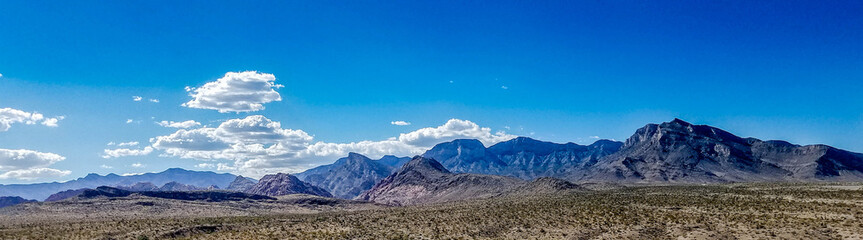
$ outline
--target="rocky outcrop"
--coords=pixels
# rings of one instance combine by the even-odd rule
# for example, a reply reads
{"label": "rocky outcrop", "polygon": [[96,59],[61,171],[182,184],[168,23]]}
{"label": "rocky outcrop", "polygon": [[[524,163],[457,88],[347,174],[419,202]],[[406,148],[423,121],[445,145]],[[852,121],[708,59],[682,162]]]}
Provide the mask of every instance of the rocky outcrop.
{"label": "rocky outcrop", "polygon": [[456,174],[449,171],[440,163],[433,159],[417,156],[397,171],[384,179],[369,190],[359,195],[356,199],[391,205],[407,205],[433,203],[498,196],[522,185],[523,181],[515,178],[500,176],[476,174]]}
{"label": "rocky outcrop", "polygon": [[293,194],[307,194],[328,197],[333,197],[330,193],[325,190],[302,181],[293,175],[282,173],[277,173],[279,174],[266,175],[259,180],[254,186],[247,191],[247,193],[270,196],[277,196]]}
{"label": "rocky outcrop", "polygon": [[159,187],[149,182],[140,182],[132,185],[126,186],[117,187],[125,190],[134,191],[158,191]]}
{"label": "rocky outcrop", "polygon": [[79,189],[62,191],[57,193],[53,194],[44,200],[46,202],[58,201],[71,198],[79,195],[85,191],[85,190],[89,190],[86,188],[82,188],[84,189]]}
{"label": "rocky outcrop", "polygon": [[257,182],[252,179],[241,176],[237,176],[235,180],[229,184],[226,190],[232,191],[245,192],[251,189],[256,183]]}
{"label": "rocky outcrop", "polygon": [[170,182],[163,185],[164,186],[158,188],[158,191],[191,191],[206,190],[206,188],[202,188],[190,185],[188,185],[176,182]]}

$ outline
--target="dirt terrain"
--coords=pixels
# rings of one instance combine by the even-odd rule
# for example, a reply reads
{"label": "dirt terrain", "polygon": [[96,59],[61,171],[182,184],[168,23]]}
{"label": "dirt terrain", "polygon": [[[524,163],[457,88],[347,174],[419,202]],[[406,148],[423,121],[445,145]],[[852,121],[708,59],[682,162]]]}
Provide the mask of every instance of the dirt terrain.
{"label": "dirt terrain", "polygon": [[863,239],[863,184],[838,184],[734,184],[695,186],[602,187],[597,190],[548,195],[518,196],[415,206],[389,207],[351,202],[330,203],[324,198],[283,198],[265,203],[212,203],[190,202],[139,204],[144,199],[120,199],[116,206],[126,206],[130,203],[137,207],[122,209],[104,207],[112,204],[106,198],[91,200],[92,210],[78,203],[64,210],[50,210],[52,205],[30,203],[0,212],[0,239],[154,239],[177,238],[214,239],[670,239]]}

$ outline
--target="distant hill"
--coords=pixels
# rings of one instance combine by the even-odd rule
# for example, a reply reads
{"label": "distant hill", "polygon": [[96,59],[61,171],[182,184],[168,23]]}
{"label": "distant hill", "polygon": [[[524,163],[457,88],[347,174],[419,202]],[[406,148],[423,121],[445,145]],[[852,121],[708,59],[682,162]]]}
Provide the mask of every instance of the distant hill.
{"label": "distant hill", "polygon": [[207,188],[198,187],[190,185],[188,185],[176,182],[177,181],[174,181],[167,183],[158,189],[158,191],[190,191],[207,190]]}
{"label": "distant hill", "polygon": [[87,189],[80,193],[77,197],[82,198],[111,197],[127,197],[134,194],[148,197],[168,199],[194,201],[206,201],[213,202],[232,201],[255,200],[277,200],[271,197],[260,195],[237,192],[225,191],[147,191],[135,192],[111,187],[103,186],[95,189]]}
{"label": "distant hill", "polygon": [[458,174],[452,173],[434,159],[417,156],[397,171],[384,179],[369,190],[359,195],[356,199],[391,205],[407,205],[442,202],[497,196],[522,186],[525,182],[519,179],[501,176],[477,174]]}
{"label": "distant hill", "polygon": [[679,119],[659,124],[649,124],[637,130],[635,134],[627,140],[621,150],[600,160],[593,168],[572,172],[570,178],[578,181],[641,183],[665,182],[680,183],[745,182],[774,181],[863,181],[863,154],[850,152],[824,145],[813,145],[801,146],[782,141],[764,141],[754,138],[743,138],[714,127],[703,125],[694,125]]}
{"label": "distant hill", "polygon": [[9,197],[0,197],[0,208],[12,206],[24,203],[31,202],[37,202],[34,200],[29,200],[16,196],[13,196]]}
{"label": "distant hill", "polygon": [[83,189],[78,189],[62,191],[51,195],[44,200],[46,202],[60,201],[61,200],[67,199],[78,196],[86,190],[88,190],[88,188],[81,188]]}
{"label": "distant hill", "polygon": [[405,157],[385,156],[378,160],[373,160],[360,154],[351,152],[347,157],[338,159],[335,163],[317,167],[295,175],[300,179],[311,184],[325,189],[331,193],[336,197],[346,199],[352,199],[364,191],[369,189],[382,179],[389,175],[411,158]]}
{"label": "distant hill", "polygon": [[225,190],[243,192],[247,191],[253,187],[257,182],[256,180],[249,178],[241,176],[237,176],[234,181],[231,182]]}
{"label": "distant hill", "polygon": [[270,196],[279,196],[293,194],[307,194],[325,197],[333,197],[330,193],[325,190],[302,181],[293,175],[282,173],[266,175],[247,191],[247,193]]}
{"label": "distant hill", "polygon": [[148,182],[160,186],[169,182],[173,182],[205,188],[214,185],[221,187],[229,185],[236,177],[236,175],[225,173],[217,173],[206,171],[193,171],[176,168],[172,168],[158,173],[147,173],[138,175],[122,176],[114,174],[109,174],[104,176],[96,174],[90,174],[84,177],[60,183],[56,182],[49,183],[0,185],[0,196],[20,196],[27,199],[37,199],[42,200],[55,193],[67,190],[86,188],[95,188],[101,186],[126,186],[135,184],[141,182]]}

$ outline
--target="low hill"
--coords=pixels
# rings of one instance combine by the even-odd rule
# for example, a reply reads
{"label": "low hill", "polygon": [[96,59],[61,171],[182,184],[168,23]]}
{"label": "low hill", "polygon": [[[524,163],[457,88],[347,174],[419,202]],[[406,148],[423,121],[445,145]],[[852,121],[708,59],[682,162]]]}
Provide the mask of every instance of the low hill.
{"label": "low hill", "polygon": [[455,174],[450,172],[434,159],[417,156],[400,169],[377,184],[369,190],[360,195],[355,199],[390,205],[408,205],[445,202],[470,199],[494,197],[515,191],[527,183],[522,180],[510,177],[476,174]]}
{"label": "low hill", "polygon": [[302,181],[293,175],[282,173],[265,175],[256,184],[246,191],[248,193],[269,196],[277,196],[293,194],[307,194],[328,197],[333,197],[330,193],[325,190]]}

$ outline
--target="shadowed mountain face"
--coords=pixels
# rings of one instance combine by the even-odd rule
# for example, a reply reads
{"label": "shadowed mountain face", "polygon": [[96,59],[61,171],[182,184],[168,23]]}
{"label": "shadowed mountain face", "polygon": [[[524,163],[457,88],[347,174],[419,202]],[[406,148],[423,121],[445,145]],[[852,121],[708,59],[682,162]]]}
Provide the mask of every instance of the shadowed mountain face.
{"label": "shadowed mountain face", "polygon": [[386,177],[410,159],[406,157],[402,158],[391,156],[385,156],[379,160],[372,160],[360,154],[354,153],[350,153],[347,157],[339,159],[333,164],[317,167],[296,175],[296,176],[304,181],[327,190],[337,198],[351,199],[363,192],[369,189],[382,179]]}
{"label": "shadowed mountain face", "polygon": [[12,196],[14,197],[0,197],[0,208],[12,206],[24,203],[31,202],[37,202],[34,200],[29,200],[16,196]]}
{"label": "shadowed mountain face", "polygon": [[296,177],[289,174],[279,173],[278,174],[266,175],[260,179],[257,183],[248,190],[247,193],[270,196],[278,196],[292,194],[307,194],[328,197],[333,197],[330,193],[325,190],[302,181]]}
{"label": "shadowed mountain face", "polygon": [[85,177],[61,183],[15,184],[5,185],[0,185],[0,196],[20,196],[29,199],[44,199],[52,194],[70,189],[95,188],[101,186],[127,186],[141,182],[148,182],[157,185],[163,185],[172,181],[188,185],[205,188],[214,185],[222,187],[226,186],[236,178],[236,176],[228,173],[221,173],[194,171],[186,170],[178,168],[173,168],[157,173],[147,173],[138,175],[122,176],[114,174],[110,174],[103,176],[96,174],[90,174]]}
{"label": "shadowed mountain face", "polygon": [[274,198],[266,196],[236,192],[220,191],[145,191],[137,192],[129,191],[117,188],[103,186],[95,189],[86,189],[76,197],[83,198],[110,197],[127,197],[135,194],[148,197],[182,200],[193,201],[209,201],[213,202],[230,201],[257,200],[277,200]]}
{"label": "shadowed mountain face", "polygon": [[419,156],[416,156],[397,171],[384,179],[369,190],[359,195],[356,199],[391,205],[407,205],[450,201],[497,196],[521,186],[524,182],[519,179],[501,176],[474,174],[455,174],[448,171],[445,167],[435,160]]}
{"label": "shadowed mountain face", "polygon": [[800,146],[781,141],[764,141],[753,138],[742,138],[717,128],[703,125],[694,125],[675,118],[674,121],[658,124],[650,124],[636,131],[634,135],[628,139],[620,151],[601,160],[593,170],[572,172],[571,178],[583,181],[661,182],[681,182],[692,183],[715,182],[785,181],[827,180],[854,181],[863,180],[863,155],[846,151],[823,145]]}
{"label": "shadowed mountain face", "polygon": [[479,140],[467,139],[462,139],[437,145],[422,155],[427,158],[440,159],[441,164],[451,171],[459,173],[477,173],[510,176],[525,179],[532,179],[540,177],[556,177],[565,176],[569,172],[588,168],[597,163],[599,159],[615,152],[619,149],[622,143],[606,140],[601,140],[587,146],[572,143],[560,144],[540,141],[525,137],[520,137],[496,144],[486,149]]}
{"label": "shadowed mountain face", "polygon": [[62,191],[51,195],[43,201],[48,202],[58,201],[78,196],[86,190],[89,190],[86,188],[82,189],[79,189]]}

